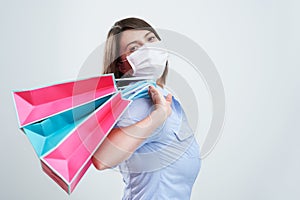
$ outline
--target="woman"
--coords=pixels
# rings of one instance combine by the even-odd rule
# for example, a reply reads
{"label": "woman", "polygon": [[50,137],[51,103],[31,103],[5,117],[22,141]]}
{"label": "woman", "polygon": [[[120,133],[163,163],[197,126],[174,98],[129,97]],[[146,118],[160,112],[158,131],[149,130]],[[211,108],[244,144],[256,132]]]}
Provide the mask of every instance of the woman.
{"label": "woman", "polygon": [[161,40],[156,31],[146,21],[136,18],[126,18],[115,23],[109,32],[107,37],[104,60],[104,73],[114,73],[116,78],[120,78],[134,76],[151,76],[156,79],[157,87],[149,86],[148,94],[151,98],[138,98],[133,101],[96,152],[93,157],[93,163],[96,168],[100,170],[117,166],[120,168],[125,184],[125,189],[123,199],[137,200],[148,199],[168,200],[172,199],[190,199],[192,188],[199,171],[201,163],[200,158],[199,147],[187,122],[185,114],[179,102],[170,94],[164,89],[168,68],[166,52],[152,50],[145,48],[154,45],[159,44]]}

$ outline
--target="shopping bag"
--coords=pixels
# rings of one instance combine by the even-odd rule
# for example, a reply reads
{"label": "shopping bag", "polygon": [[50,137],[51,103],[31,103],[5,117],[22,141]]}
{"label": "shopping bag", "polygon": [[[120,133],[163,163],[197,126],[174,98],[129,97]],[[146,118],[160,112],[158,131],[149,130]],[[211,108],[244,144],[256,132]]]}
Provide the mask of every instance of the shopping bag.
{"label": "shopping bag", "polygon": [[64,190],[69,194],[75,189],[77,185],[91,165],[91,160],[92,156],[123,113],[134,99],[139,98],[143,98],[147,96],[147,87],[156,83],[149,81],[141,81],[125,86],[118,90],[116,84],[113,74],[109,74],[82,80],[67,82],[29,90],[17,91],[13,92],[13,95],[20,127],[27,136],[40,160],[43,171],[57,183]]}
{"label": "shopping bag", "polygon": [[76,186],[91,164],[91,158],[103,140],[113,127],[115,123],[120,116],[129,104],[130,101],[122,99],[120,93],[117,93],[112,96],[103,104],[92,113],[85,118],[82,122],[78,124],[60,144],[41,157],[41,162],[43,170],[67,192],[70,193],[74,190]]}
{"label": "shopping bag", "polygon": [[157,86],[156,82],[152,80],[140,80],[142,81],[134,82],[133,82],[125,87],[122,87],[121,93],[123,98],[126,99],[130,100],[134,100],[140,98],[150,98],[148,94],[148,87],[151,85],[155,87]]}
{"label": "shopping bag", "polygon": [[19,122],[19,126],[24,132],[28,138],[41,162],[42,169],[68,193],[72,192],[85,173],[91,165],[91,158],[93,154],[110,131],[120,116],[126,109],[131,101],[122,98],[121,93],[117,90],[113,74],[109,74],[82,80],[67,82],[29,90],[17,91],[13,92],[13,96]]}
{"label": "shopping bag", "polygon": [[109,94],[114,94],[117,90],[113,74],[106,74],[108,75],[103,75],[86,79],[67,82],[34,89],[30,90],[16,91],[13,92],[13,96],[14,100],[20,127],[22,127],[32,123],[51,116],[66,110],[71,109],[99,98]]}
{"label": "shopping bag", "polygon": [[80,106],[73,109],[68,110],[45,119],[28,125],[23,127],[22,128],[32,145],[38,157],[41,157],[52,149],[66,137],[69,133],[71,131],[87,117],[91,113],[108,100],[113,95],[109,95],[101,98],[97,100]]}

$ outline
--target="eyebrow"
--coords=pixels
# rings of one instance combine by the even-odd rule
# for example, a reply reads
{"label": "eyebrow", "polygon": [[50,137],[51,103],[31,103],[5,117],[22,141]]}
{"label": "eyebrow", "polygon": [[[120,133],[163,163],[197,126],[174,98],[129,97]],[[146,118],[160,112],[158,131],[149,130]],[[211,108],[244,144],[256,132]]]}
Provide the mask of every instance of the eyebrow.
{"label": "eyebrow", "polygon": [[[136,41],[133,41],[127,44],[125,48],[126,50],[128,46],[135,43],[138,43],[138,41],[134,40]],[[145,39],[149,34],[153,33],[151,31],[147,32],[144,36]]]}

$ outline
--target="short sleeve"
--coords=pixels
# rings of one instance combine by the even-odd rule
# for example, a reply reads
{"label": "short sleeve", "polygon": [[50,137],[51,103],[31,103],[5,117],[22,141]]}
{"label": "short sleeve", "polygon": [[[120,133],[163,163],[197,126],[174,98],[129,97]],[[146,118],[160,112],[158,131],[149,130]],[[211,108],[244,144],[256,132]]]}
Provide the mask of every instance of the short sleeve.
{"label": "short sleeve", "polygon": [[[152,112],[154,108],[151,99],[145,98],[140,98],[132,101],[132,102],[128,107],[117,121],[114,127],[114,128],[118,128],[125,127],[132,125],[142,120],[148,116]],[[142,144],[144,144],[151,141],[153,139],[152,135],[156,133],[152,133]]]}
{"label": "short sleeve", "polygon": [[116,123],[115,126],[116,127],[124,127],[129,126],[140,121],[145,118],[152,112],[153,108],[153,104],[151,100],[146,98],[140,98],[132,101],[132,102],[124,112]]}
{"label": "short sleeve", "polygon": [[114,127],[114,128],[125,127],[126,127],[138,122],[139,121],[137,121],[133,119],[131,119],[126,116],[126,112],[128,112],[128,108],[117,121]]}

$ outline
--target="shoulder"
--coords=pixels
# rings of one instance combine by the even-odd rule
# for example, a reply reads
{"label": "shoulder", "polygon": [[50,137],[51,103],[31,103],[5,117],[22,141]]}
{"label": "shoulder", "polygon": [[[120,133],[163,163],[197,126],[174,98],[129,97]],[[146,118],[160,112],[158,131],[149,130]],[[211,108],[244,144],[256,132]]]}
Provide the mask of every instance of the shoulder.
{"label": "shoulder", "polygon": [[153,104],[150,98],[141,98],[133,100],[124,114],[128,117],[135,119],[139,121],[143,119],[149,115],[153,110],[154,109]]}
{"label": "shoulder", "polygon": [[152,112],[153,108],[153,104],[151,100],[152,99],[144,98],[141,98],[133,100],[118,120],[116,124],[117,127],[125,127],[133,124],[140,121],[145,118]]}

